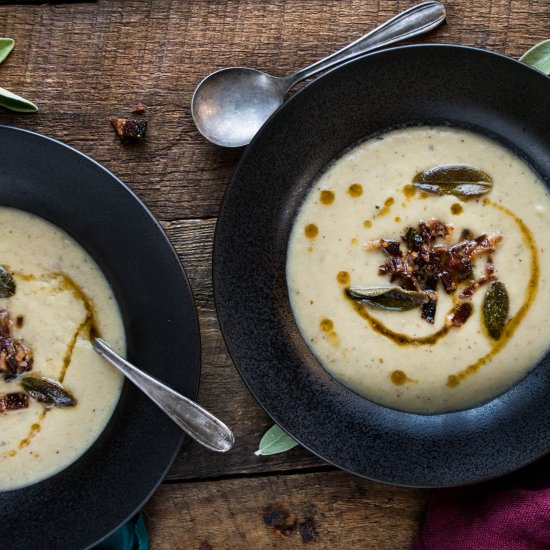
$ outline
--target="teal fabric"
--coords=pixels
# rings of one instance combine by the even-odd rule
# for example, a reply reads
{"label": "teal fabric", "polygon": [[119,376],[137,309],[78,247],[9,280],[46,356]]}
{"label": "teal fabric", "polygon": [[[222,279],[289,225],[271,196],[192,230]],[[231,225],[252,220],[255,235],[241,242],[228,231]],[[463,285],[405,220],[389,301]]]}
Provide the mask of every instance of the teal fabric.
{"label": "teal fabric", "polygon": [[143,513],[140,513],[133,518],[116,531],[108,538],[94,548],[94,550],[149,550],[149,539],[147,530],[145,524]]}

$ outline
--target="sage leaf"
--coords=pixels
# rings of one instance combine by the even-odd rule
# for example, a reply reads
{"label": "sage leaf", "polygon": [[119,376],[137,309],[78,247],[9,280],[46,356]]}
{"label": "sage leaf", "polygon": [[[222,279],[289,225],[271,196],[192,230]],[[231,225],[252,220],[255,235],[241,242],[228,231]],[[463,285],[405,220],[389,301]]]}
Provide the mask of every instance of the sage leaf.
{"label": "sage leaf", "polygon": [[416,188],[424,192],[440,195],[448,194],[463,198],[477,197],[486,193],[491,190],[493,183],[491,176],[484,172],[476,168],[465,165],[443,165],[431,168],[418,173],[413,179],[413,183]]}
{"label": "sage leaf", "polygon": [[59,382],[46,378],[40,378],[28,376],[21,380],[21,384],[26,393],[38,401],[44,403],[49,406],[68,407],[76,406],[77,401]]}
{"label": "sage leaf", "polygon": [[490,337],[495,340],[499,340],[507,323],[509,312],[509,297],[505,285],[499,281],[495,281],[490,284],[484,296],[482,307],[484,324]]}
{"label": "sage leaf", "polygon": [[550,38],[535,45],[520,57],[520,61],[541,72],[546,75],[550,75]]}
{"label": "sage leaf", "polygon": [[259,448],[255,453],[256,456],[267,456],[285,452],[293,448],[299,444],[293,439],[277,425],[275,424],[265,432],[259,443]]}
{"label": "sage leaf", "polygon": [[0,37],[0,64],[6,59],[13,49],[15,43],[13,39]]}
{"label": "sage leaf", "polygon": [[38,107],[32,102],[5,89],[0,87],[0,106],[4,107],[10,110],[23,113],[34,112],[38,111]]}
{"label": "sage leaf", "polygon": [[427,303],[430,299],[427,293],[416,291],[411,291],[403,289],[399,287],[386,287],[377,286],[365,288],[353,287],[346,290],[347,296],[353,300],[365,305],[387,310],[396,311],[406,311],[420,306]]}

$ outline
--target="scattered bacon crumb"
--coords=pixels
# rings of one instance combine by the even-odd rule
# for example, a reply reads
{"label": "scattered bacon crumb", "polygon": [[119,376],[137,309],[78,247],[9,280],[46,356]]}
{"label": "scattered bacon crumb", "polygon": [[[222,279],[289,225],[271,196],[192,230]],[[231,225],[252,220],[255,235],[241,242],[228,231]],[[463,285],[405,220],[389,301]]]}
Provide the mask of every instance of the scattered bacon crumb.
{"label": "scattered bacon crumb", "polygon": [[280,508],[268,508],[263,513],[263,520],[266,526],[273,527],[277,532],[286,537],[291,535],[296,530],[297,524],[296,520],[292,521],[288,513]]}
{"label": "scattered bacon crumb", "polygon": [[110,117],[109,119],[118,136],[124,141],[137,141],[145,137],[147,129],[147,121],[143,120],[115,117]]}
{"label": "scattered bacon crumb", "polygon": [[136,114],[140,114],[144,113],[146,108],[144,104],[140,102],[136,104],[135,104],[132,109],[131,112]]}
{"label": "scattered bacon crumb", "polygon": [[302,539],[302,544],[307,544],[313,541],[317,534],[317,530],[315,522],[313,518],[307,518],[304,522],[300,523],[299,527],[299,531]]}

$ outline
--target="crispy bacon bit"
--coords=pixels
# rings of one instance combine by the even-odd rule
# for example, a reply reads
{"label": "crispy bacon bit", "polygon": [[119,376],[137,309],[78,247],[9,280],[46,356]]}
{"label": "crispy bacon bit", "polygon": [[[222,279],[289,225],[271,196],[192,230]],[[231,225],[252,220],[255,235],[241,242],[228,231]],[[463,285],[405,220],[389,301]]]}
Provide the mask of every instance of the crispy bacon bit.
{"label": "crispy bacon bit", "polygon": [[0,338],[0,374],[7,381],[12,380],[31,370],[33,361],[32,350],[20,340],[9,338]]}
{"label": "crispy bacon bit", "polygon": [[144,113],[146,108],[144,104],[140,102],[136,104],[135,104],[132,109],[131,112],[136,114],[140,114]]}
{"label": "crispy bacon bit", "polygon": [[[454,226],[435,220],[425,222],[420,222],[416,228],[408,227],[401,239],[402,243],[394,240],[379,239],[365,243],[368,251],[382,249],[388,256],[387,261],[379,267],[379,275],[390,275],[390,282],[397,282],[403,289],[430,292],[432,299],[422,307],[422,317],[430,323],[434,322],[437,303],[436,291],[440,282],[447,294],[454,293],[460,283],[470,280],[471,284],[461,292],[460,299],[469,299],[479,287],[495,279],[494,268],[491,257],[487,260],[484,277],[472,282],[474,262],[479,256],[493,252],[503,239],[501,234],[488,235],[483,234],[474,239],[472,232],[466,229],[462,231],[460,241],[451,246],[435,242],[439,239],[450,240],[454,230]],[[405,245],[406,251],[401,250],[401,243]]]}
{"label": "crispy bacon bit", "polygon": [[11,325],[11,321],[10,321],[8,312],[5,310],[0,310],[0,338],[6,338],[10,336]]}
{"label": "crispy bacon bit", "polygon": [[473,282],[461,291],[459,298],[463,299],[467,299],[471,298],[476,291],[482,286],[497,279],[494,273],[494,266],[492,256],[489,256],[486,261],[485,268],[485,272],[484,276],[477,280]]}
{"label": "crispy bacon bit", "polygon": [[15,393],[0,394],[0,414],[8,411],[21,409],[28,408],[29,402],[28,397],[25,393],[21,392],[13,392]]}
{"label": "crispy bacon bit", "polygon": [[109,119],[118,136],[124,141],[136,141],[141,139],[145,136],[147,128],[147,121],[145,120],[132,119],[116,117],[110,117]]}
{"label": "crispy bacon bit", "polygon": [[33,362],[32,350],[21,340],[13,339],[10,335],[12,323],[6,310],[0,310],[0,374],[6,381],[10,381],[31,370]]}
{"label": "crispy bacon bit", "polygon": [[421,311],[421,317],[428,322],[433,324],[435,321],[435,316],[437,305],[437,294],[431,290],[427,290],[426,293],[428,294],[429,298],[428,302],[422,306]]}
{"label": "crispy bacon bit", "polygon": [[469,302],[461,302],[455,306],[451,313],[447,316],[446,323],[447,327],[460,327],[467,321],[471,314],[473,310],[472,304]]}

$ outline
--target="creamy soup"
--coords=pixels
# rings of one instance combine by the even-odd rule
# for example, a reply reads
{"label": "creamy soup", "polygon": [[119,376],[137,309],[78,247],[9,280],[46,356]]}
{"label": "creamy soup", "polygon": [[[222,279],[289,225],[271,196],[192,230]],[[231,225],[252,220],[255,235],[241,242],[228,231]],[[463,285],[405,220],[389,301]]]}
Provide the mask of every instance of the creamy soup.
{"label": "creamy soup", "polygon": [[125,353],[125,337],[120,313],[111,289],[101,271],[91,258],[76,242],[60,229],[34,215],[10,208],[0,208],[0,263],[16,283],[15,294],[0,300],[0,311],[9,313],[11,338],[32,351],[32,368],[11,378],[3,371],[0,352],[0,405],[6,395],[21,394],[25,377],[54,380],[73,396],[76,404],[67,407],[53,406],[28,396],[27,408],[0,411],[0,491],[21,487],[41,480],[56,473],[76,460],[94,442],[109,420],[119,397],[122,385],[122,377],[93,350],[90,341],[90,331],[97,330],[119,353]]}
{"label": "creamy soup", "polygon": [[[451,128],[421,127],[395,130],[360,144],[329,166],[312,187],[295,220],[287,250],[287,281],[292,309],[302,335],[323,366],[339,380],[367,398],[390,407],[420,413],[434,413],[469,408],[495,397],[526,375],[549,348],[548,324],[550,297],[550,264],[545,257],[550,251],[550,202],[548,190],[524,161],[498,143],[471,132]],[[418,306],[406,311],[393,311],[351,298],[350,288],[399,287],[408,275],[390,279],[388,263],[400,261],[389,254],[388,241],[396,241],[403,255],[407,249],[405,232],[433,219],[446,227],[433,243],[435,254],[443,254],[462,239],[475,246],[472,272],[449,293],[438,283],[435,318],[428,322]],[[430,169],[444,166],[470,166],[490,177],[492,188],[471,198],[423,191],[414,179]],[[499,336],[491,333],[487,321],[494,312],[487,304],[505,304],[489,300],[490,287],[493,299],[498,285],[506,291],[509,308],[501,320]],[[469,317],[456,325],[458,303],[465,305]],[[413,252],[408,257],[415,266],[417,254]],[[482,236],[488,237],[483,250]]]}

